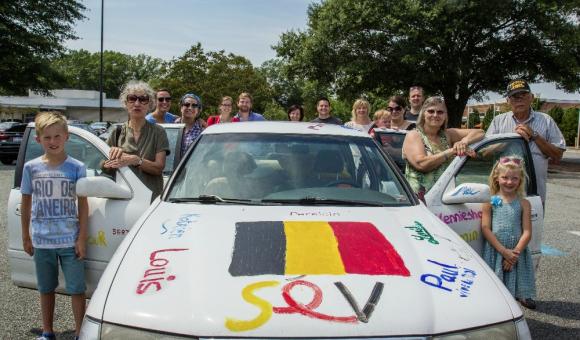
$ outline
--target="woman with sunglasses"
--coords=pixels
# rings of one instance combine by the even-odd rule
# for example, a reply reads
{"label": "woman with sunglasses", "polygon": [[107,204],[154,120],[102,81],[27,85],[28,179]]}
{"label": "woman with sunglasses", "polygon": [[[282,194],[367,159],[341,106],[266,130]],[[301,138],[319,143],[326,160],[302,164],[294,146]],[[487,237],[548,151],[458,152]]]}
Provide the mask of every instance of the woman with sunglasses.
{"label": "woman with sunglasses", "polygon": [[140,81],[131,81],[125,84],[120,95],[120,100],[127,110],[129,118],[128,122],[109,135],[107,143],[110,147],[109,159],[102,164],[105,171],[128,166],[152,192],[152,201],[161,193],[163,186],[162,172],[165,165],[166,156],[169,152],[169,146],[167,136],[164,130],[161,126],[148,122],[145,118],[146,114],[154,105],[155,93],[147,83]]}
{"label": "woman with sunglasses", "polygon": [[169,112],[171,104],[171,96],[169,90],[163,88],[158,90],[157,91],[155,96],[156,102],[156,110],[148,114],[147,114],[146,118],[148,122],[155,123],[174,123],[178,117]]}
{"label": "woman with sunglasses", "polygon": [[430,97],[424,103],[419,114],[416,130],[407,133],[403,146],[403,157],[406,161],[406,168],[405,175],[413,190],[421,198],[428,192],[444,171],[454,156],[475,155],[467,146],[485,137],[482,129],[467,129],[447,128],[447,108],[442,97]]}
{"label": "woman with sunglasses", "polygon": [[181,156],[185,153],[189,147],[201,133],[204,128],[200,116],[202,108],[202,103],[200,98],[196,95],[192,93],[187,93],[180,99],[180,108],[182,116],[180,122],[185,124],[181,148]]}
{"label": "woman with sunglasses", "polygon": [[400,130],[412,130],[416,128],[416,124],[413,122],[405,120],[405,109],[406,105],[405,100],[402,96],[394,96],[389,99],[388,105],[386,109],[391,115],[391,129]]}

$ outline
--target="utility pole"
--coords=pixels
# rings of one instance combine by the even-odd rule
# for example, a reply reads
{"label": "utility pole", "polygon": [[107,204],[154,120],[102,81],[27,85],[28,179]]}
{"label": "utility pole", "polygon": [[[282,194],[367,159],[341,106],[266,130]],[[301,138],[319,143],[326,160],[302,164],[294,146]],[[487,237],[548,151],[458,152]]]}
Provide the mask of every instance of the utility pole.
{"label": "utility pole", "polygon": [[104,0],[101,0],[101,29],[100,52],[100,63],[99,86],[99,121],[102,122],[103,120],[103,40],[104,8]]}

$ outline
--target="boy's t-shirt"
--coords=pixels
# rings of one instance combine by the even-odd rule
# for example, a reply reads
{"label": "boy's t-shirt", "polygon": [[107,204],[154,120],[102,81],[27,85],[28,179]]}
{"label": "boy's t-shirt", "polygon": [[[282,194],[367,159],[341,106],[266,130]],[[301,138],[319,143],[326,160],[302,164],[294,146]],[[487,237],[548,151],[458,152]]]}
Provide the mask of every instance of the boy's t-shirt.
{"label": "boy's t-shirt", "polygon": [[76,187],[76,182],[81,178],[86,177],[86,168],[83,163],[69,156],[57,167],[49,166],[40,156],[24,164],[21,186],[21,194],[32,195],[31,219],[30,226],[32,243],[34,248],[61,248],[74,247],[79,232]]}

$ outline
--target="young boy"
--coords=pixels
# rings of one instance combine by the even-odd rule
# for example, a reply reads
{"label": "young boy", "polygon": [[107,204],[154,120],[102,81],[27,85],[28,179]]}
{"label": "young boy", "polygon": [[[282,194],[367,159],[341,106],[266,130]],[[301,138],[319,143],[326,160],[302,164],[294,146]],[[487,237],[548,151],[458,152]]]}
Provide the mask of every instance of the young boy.
{"label": "young boy", "polygon": [[85,310],[84,258],[86,251],[88,212],[87,197],[76,197],[75,185],[79,179],[86,176],[86,168],[81,162],[67,155],[64,148],[69,136],[66,118],[58,112],[42,112],[35,117],[36,140],[42,147],[44,151],[43,155],[24,164],[21,188],[22,197],[21,212],[21,220],[24,251],[34,257],[41,304],[43,332],[39,339],[55,339],[53,324],[55,301],[55,290],[58,285],[58,263],[60,262],[65,278],[67,293],[72,295],[72,306],[76,327],[76,336],[78,336]]}

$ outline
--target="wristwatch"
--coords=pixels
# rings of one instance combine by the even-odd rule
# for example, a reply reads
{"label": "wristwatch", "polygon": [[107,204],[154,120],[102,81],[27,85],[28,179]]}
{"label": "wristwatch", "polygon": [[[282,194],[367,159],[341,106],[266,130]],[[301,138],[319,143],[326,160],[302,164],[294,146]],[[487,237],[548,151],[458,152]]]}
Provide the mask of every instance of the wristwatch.
{"label": "wristwatch", "polygon": [[535,140],[536,136],[537,138],[539,134],[536,131],[532,130],[532,136],[531,134],[530,139],[531,141]]}

